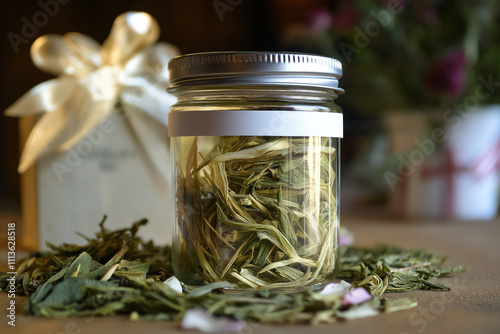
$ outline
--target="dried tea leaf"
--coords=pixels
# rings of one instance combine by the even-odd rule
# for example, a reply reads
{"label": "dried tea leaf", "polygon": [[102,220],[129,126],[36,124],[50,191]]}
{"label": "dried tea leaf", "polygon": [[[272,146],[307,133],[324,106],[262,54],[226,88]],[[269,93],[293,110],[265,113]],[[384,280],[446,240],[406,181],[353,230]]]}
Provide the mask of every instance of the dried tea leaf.
{"label": "dried tea leaf", "polygon": [[71,264],[68,268],[65,274],[64,279],[66,279],[70,277],[75,277],[79,275],[80,274],[84,274],[89,272],[92,264],[92,259],[89,254],[85,253],[87,252],[82,252]]}
{"label": "dried tea leaf", "polygon": [[25,306],[25,309],[28,315],[33,305],[36,305],[41,302],[52,292],[54,284],[59,280],[63,279],[64,276],[68,270],[69,265],[72,261],[70,260],[68,265],[62,268],[60,272],[54,275],[47,280],[41,287],[37,288],[36,292],[32,295],[30,297],[28,301]]}
{"label": "dried tea leaf", "polygon": [[51,292],[42,300],[34,304],[29,310],[29,314],[40,315],[58,318],[78,315],[79,311],[77,307],[73,308],[70,306],[76,306],[81,303],[85,296],[86,289],[90,286],[96,286],[109,287],[114,285],[112,283],[86,279],[75,277],[70,277],[65,279],[60,283],[54,286]]}
{"label": "dried tea leaf", "polygon": [[386,313],[390,313],[403,310],[409,309],[417,306],[417,302],[416,301],[409,298],[405,298],[389,299],[385,298],[384,301],[384,312]]}
{"label": "dried tea leaf", "polygon": [[200,297],[209,293],[210,293],[215,290],[230,288],[234,288],[234,285],[230,283],[226,282],[216,282],[203,286],[201,286],[195,289],[188,293],[187,298],[195,298]]}

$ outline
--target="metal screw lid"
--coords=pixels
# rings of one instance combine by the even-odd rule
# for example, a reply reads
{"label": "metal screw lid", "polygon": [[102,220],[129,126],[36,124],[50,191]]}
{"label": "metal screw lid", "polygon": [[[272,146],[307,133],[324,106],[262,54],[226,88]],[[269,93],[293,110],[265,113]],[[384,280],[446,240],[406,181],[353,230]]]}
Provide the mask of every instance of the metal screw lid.
{"label": "metal screw lid", "polygon": [[342,65],[337,59],[311,54],[266,52],[207,52],[183,55],[174,58],[168,63],[171,89],[187,86],[244,84],[249,85],[273,85],[316,87],[335,90],[338,94],[344,92],[337,84],[342,75]]}

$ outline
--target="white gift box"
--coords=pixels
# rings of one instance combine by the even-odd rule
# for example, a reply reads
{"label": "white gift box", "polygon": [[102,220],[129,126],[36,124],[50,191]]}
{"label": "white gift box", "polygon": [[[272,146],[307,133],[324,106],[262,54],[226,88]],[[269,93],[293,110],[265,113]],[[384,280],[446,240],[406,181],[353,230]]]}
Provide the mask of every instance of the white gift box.
{"label": "white gift box", "polygon": [[469,117],[464,119],[462,123],[448,130],[449,134],[449,148],[457,166],[466,166],[469,171],[457,173],[454,178],[454,185],[455,195],[453,199],[453,206],[456,217],[463,219],[491,219],[496,216],[499,205],[500,175],[500,105],[483,106],[476,110],[472,110]]}
{"label": "white gift box", "polygon": [[393,198],[394,209],[398,214],[413,217],[440,218],[448,218],[466,220],[488,220],[493,218],[497,215],[499,204],[500,176],[500,105],[493,105],[472,110],[461,121],[447,127],[446,132],[447,138],[441,149],[425,159],[424,163],[420,166],[415,166],[414,171],[403,182],[399,183]]}
{"label": "white gift box", "polygon": [[[86,241],[75,233],[78,232],[91,237],[99,230],[98,224],[106,214],[105,228],[110,229],[130,227],[133,222],[147,217],[149,223],[139,231],[139,235],[147,240],[151,239],[160,244],[171,243],[173,215],[172,209],[173,193],[170,182],[163,177],[170,174],[170,166],[166,163],[162,172],[157,171],[134,136],[125,119],[125,114],[116,112],[106,119],[88,136],[78,143],[70,150],[61,154],[52,153],[40,158],[37,163],[29,172],[22,175],[23,191],[22,203],[23,209],[23,244],[32,249],[47,249],[45,241],[55,244],[68,243],[82,244]],[[154,150],[164,150],[163,154],[168,154],[169,140],[166,127],[160,124],[154,130],[163,137],[163,142],[148,144],[156,146]]]}
{"label": "white gift box", "polygon": [[23,224],[20,240],[29,249],[45,248],[45,241],[57,244],[65,242],[80,243],[85,242],[76,232],[92,237],[104,215],[109,215],[105,227],[111,229],[130,227],[134,221],[147,217],[151,223],[139,232],[145,238],[164,244],[170,242],[171,231],[173,191],[170,178],[169,140],[167,132],[168,111],[177,99],[166,92],[168,85],[168,61],[180,52],[175,46],[157,41],[160,33],[159,25],[153,17],[143,12],[125,12],[115,19],[109,36],[102,45],[88,36],[73,31],[62,35],[51,34],[39,37],[31,46],[30,54],[35,65],[41,70],[53,74],[56,78],[40,83],[27,92],[5,111],[7,116],[21,117],[21,138],[23,149],[18,170],[22,175],[21,180]]}

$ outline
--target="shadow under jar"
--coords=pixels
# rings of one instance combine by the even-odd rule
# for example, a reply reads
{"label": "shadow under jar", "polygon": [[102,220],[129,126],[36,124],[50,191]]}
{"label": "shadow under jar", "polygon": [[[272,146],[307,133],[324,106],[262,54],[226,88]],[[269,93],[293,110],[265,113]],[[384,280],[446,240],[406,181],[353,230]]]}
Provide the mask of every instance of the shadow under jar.
{"label": "shadow under jar", "polygon": [[290,53],[244,52],[216,52],[185,55],[173,59],[169,64],[171,86],[168,90],[179,99],[171,109],[169,119],[174,177],[176,205],[173,247],[173,263],[175,275],[187,286],[198,286],[217,281],[228,281],[240,288],[298,290],[321,281],[334,272],[338,253],[337,235],[339,230],[339,179],[340,139],[343,135],[342,112],[334,100],[344,91],[337,85],[342,73],[341,64],[335,59],[313,55]]}

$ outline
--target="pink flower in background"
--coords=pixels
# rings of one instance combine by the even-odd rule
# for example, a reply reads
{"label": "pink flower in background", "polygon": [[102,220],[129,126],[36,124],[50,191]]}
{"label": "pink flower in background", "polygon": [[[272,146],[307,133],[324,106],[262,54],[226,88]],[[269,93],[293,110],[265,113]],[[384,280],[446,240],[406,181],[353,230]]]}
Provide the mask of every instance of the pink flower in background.
{"label": "pink flower in background", "polygon": [[340,236],[339,241],[339,246],[348,246],[353,245],[353,239],[349,236]]}
{"label": "pink flower in background", "polygon": [[463,50],[456,50],[439,59],[431,65],[425,74],[424,79],[424,85],[426,90],[433,95],[441,95],[450,98],[456,98],[460,96],[464,90],[466,82],[466,60]]}
{"label": "pink flower in background", "polygon": [[421,19],[424,23],[429,25],[433,25],[437,23],[439,18],[437,13],[436,13],[435,9],[429,6],[422,9],[420,15]]}
{"label": "pink flower in background", "polygon": [[401,6],[405,6],[407,3],[408,2],[412,0],[377,0],[377,1],[380,6],[389,7],[389,6],[393,7],[398,8]]}
{"label": "pink flower in background", "polygon": [[316,9],[308,11],[306,15],[306,22],[308,30],[314,34],[319,34],[331,27],[332,23],[332,15],[327,9],[321,8],[320,9]]}
{"label": "pink flower in background", "polygon": [[358,14],[354,4],[350,1],[343,1],[340,5],[338,9],[334,11],[333,15],[332,26],[337,30],[341,32],[347,33],[351,32],[358,23]]}
{"label": "pink flower in background", "polygon": [[341,226],[340,229],[339,241],[339,245],[340,247],[353,245],[354,243],[354,234],[343,226]]}
{"label": "pink flower in background", "polygon": [[421,22],[428,25],[433,25],[437,23],[439,18],[438,14],[434,5],[427,1],[423,1],[419,2],[415,2],[415,10],[416,16],[420,22]]}

